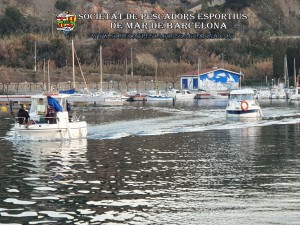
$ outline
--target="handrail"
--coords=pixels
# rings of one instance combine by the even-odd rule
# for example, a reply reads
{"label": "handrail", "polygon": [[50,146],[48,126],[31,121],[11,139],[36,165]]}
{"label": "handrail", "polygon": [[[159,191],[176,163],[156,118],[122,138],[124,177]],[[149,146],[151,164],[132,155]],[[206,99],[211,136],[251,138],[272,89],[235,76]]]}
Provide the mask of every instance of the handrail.
{"label": "handrail", "polygon": [[[40,117],[39,120],[35,120],[31,119],[31,117],[28,118],[28,122],[27,122],[28,124],[31,120],[33,123],[40,123],[38,124],[42,123],[51,124],[56,124],[59,119],[57,116],[52,117],[46,116],[44,117]],[[26,117],[15,117],[15,123],[21,124],[21,125],[23,124],[27,124],[25,122]],[[45,119],[47,121],[45,122],[40,122],[41,119]],[[22,119],[23,120],[22,124],[20,122],[19,119]]]}

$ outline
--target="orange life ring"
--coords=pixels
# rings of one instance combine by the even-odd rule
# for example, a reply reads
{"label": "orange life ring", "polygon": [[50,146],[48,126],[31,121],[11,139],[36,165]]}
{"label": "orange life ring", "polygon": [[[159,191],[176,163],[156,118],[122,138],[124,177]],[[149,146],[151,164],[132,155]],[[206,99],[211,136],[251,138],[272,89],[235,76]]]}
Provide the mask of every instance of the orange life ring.
{"label": "orange life ring", "polygon": [[241,108],[243,111],[247,111],[248,109],[248,102],[244,100],[244,101],[241,102]]}

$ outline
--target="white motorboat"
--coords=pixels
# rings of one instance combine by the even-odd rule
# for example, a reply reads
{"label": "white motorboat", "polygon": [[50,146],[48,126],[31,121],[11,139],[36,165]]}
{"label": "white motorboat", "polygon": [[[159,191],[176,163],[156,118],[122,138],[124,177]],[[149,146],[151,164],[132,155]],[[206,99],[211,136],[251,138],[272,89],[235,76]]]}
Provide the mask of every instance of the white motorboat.
{"label": "white motorboat", "polygon": [[[63,94],[54,94],[50,95],[44,94],[32,96],[32,100],[30,109],[29,114],[30,118],[28,123],[23,123],[21,119],[17,117],[14,127],[12,129],[14,137],[23,139],[38,140],[44,139],[48,140],[57,139],[64,139],[85,138],[87,134],[87,123],[74,118],[70,118],[70,117],[67,105],[67,98],[71,95]],[[38,104],[41,99],[46,108],[50,108],[47,97],[49,96],[61,106],[61,110],[54,112],[52,115],[46,112],[42,113],[38,112]]]}
{"label": "white motorboat", "polygon": [[109,103],[114,103],[114,104],[118,102],[121,106],[123,104],[122,99],[122,95],[119,93],[115,91],[109,91],[105,92],[100,91],[93,93],[89,93],[81,95],[72,95],[68,98],[68,102],[70,102],[74,104],[74,105],[81,104],[88,105],[97,104],[95,103],[102,105],[109,105]]}
{"label": "white motorboat", "polygon": [[277,88],[272,88],[270,92],[271,92],[271,99],[284,99],[286,98],[286,94],[284,90],[285,89],[279,88],[275,87]]}
{"label": "white motorboat", "polygon": [[147,95],[147,101],[171,101],[175,98],[172,96],[168,96],[166,92],[167,91],[162,90],[158,90],[160,91],[149,91]]}
{"label": "white motorboat", "polygon": [[195,94],[194,98],[197,99],[210,99],[212,97],[211,93],[208,92],[204,90],[200,89],[199,88],[198,93]]}
{"label": "white motorboat", "polygon": [[131,101],[127,99],[131,98],[129,97],[137,94],[139,93],[136,91],[128,91],[130,92],[125,92],[121,94],[121,98],[122,100]]}
{"label": "white motorboat", "polygon": [[195,98],[195,94],[191,93],[191,91],[189,90],[185,90],[171,89],[168,94],[168,96],[172,96],[178,100],[188,100],[193,99]]}
{"label": "white motorboat", "polygon": [[271,97],[271,93],[269,88],[261,88],[261,89],[257,91],[258,100],[259,99],[270,99]]}
{"label": "white motorboat", "polygon": [[262,118],[263,114],[260,106],[256,99],[254,97],[254,91],[251,89],[242,89],[238,90],[232,90],[230,93],[230,98],[228,104],[226,108],[226,118]]}
{"label": "white motorboat", "polygon": [[147,99],[147,94],[143,93],[138,93],[137,91],[133,91],[129,93],[129,96],[127,100],[125,100],[131,102],[136,101],[146,101]]}
{"label": "white motorboat", "polygon": [[284,89],[282,88],[278,88],[277,91],[277,98],[280,99],[286,99],[287,97],[287,95]]}
{"label": "white motorboat", "polygon": [[298,100],[299,102],[300,98],[300,87],[296,87],[298,88],[294,89],[294,93],[290,95],[290,100]]}
{"label": "white motorboat", "polygon": [[270,90],[270,95],[271,93],[270,98],[271,99],[277,99],[278,95],[277,97],[277,89],[273,88]]}
{"label": "white motorboat", "polygon": [[214,99],[228,99],[229,97],[229,92],[212,92],[211,94],[211,98]]}
{"label": "white motorboat", "polygon": [[286,98],[289,99],[290,99],[293,94],[295,94],[295,90],[297,89],[294,88],[287,88],[289,89],[285,89]]}

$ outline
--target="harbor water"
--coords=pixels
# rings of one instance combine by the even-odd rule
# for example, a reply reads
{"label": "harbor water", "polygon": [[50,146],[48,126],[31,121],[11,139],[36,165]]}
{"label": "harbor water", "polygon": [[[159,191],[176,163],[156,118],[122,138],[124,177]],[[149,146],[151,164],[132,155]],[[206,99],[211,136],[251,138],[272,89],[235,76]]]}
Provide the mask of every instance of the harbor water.
{"label": "harbor water", "polygon": [[260,102],[265,117],[259,121],[226,121],[225,116],[226,99],[212,100],[177,101],[174,107],[171,103],[127,103],[122,106],[104,107],[85,107],[75,108],[77,116],[83,115],[88,124],[88,134],[87,139],[63,141],[41,141],[13,140],[9,131],[12,126],[13,120],[8,112],[0,112],[0,142],[1,146],[0,169],[0,224],[128,224],[195,225],[202,224],[215,225],[234,224],[238,225],[267,224],[300,224],[300,103],[283,100],[267,100]]}

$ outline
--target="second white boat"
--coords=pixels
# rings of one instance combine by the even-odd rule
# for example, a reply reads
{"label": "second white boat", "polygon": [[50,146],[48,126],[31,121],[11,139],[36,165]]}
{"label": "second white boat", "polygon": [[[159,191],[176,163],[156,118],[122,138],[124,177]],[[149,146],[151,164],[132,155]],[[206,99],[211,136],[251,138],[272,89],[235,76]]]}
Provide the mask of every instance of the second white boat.
{"label": "second white boat", "polygon": [[258,119],[263,117],[263,114],[258,102],[257,101],[254,97],[254,91],[251,89],[243,89],[239,90],[232,90],[230,93],[230,98],[228,104],[226,108],[226,118],[256,118]]}

